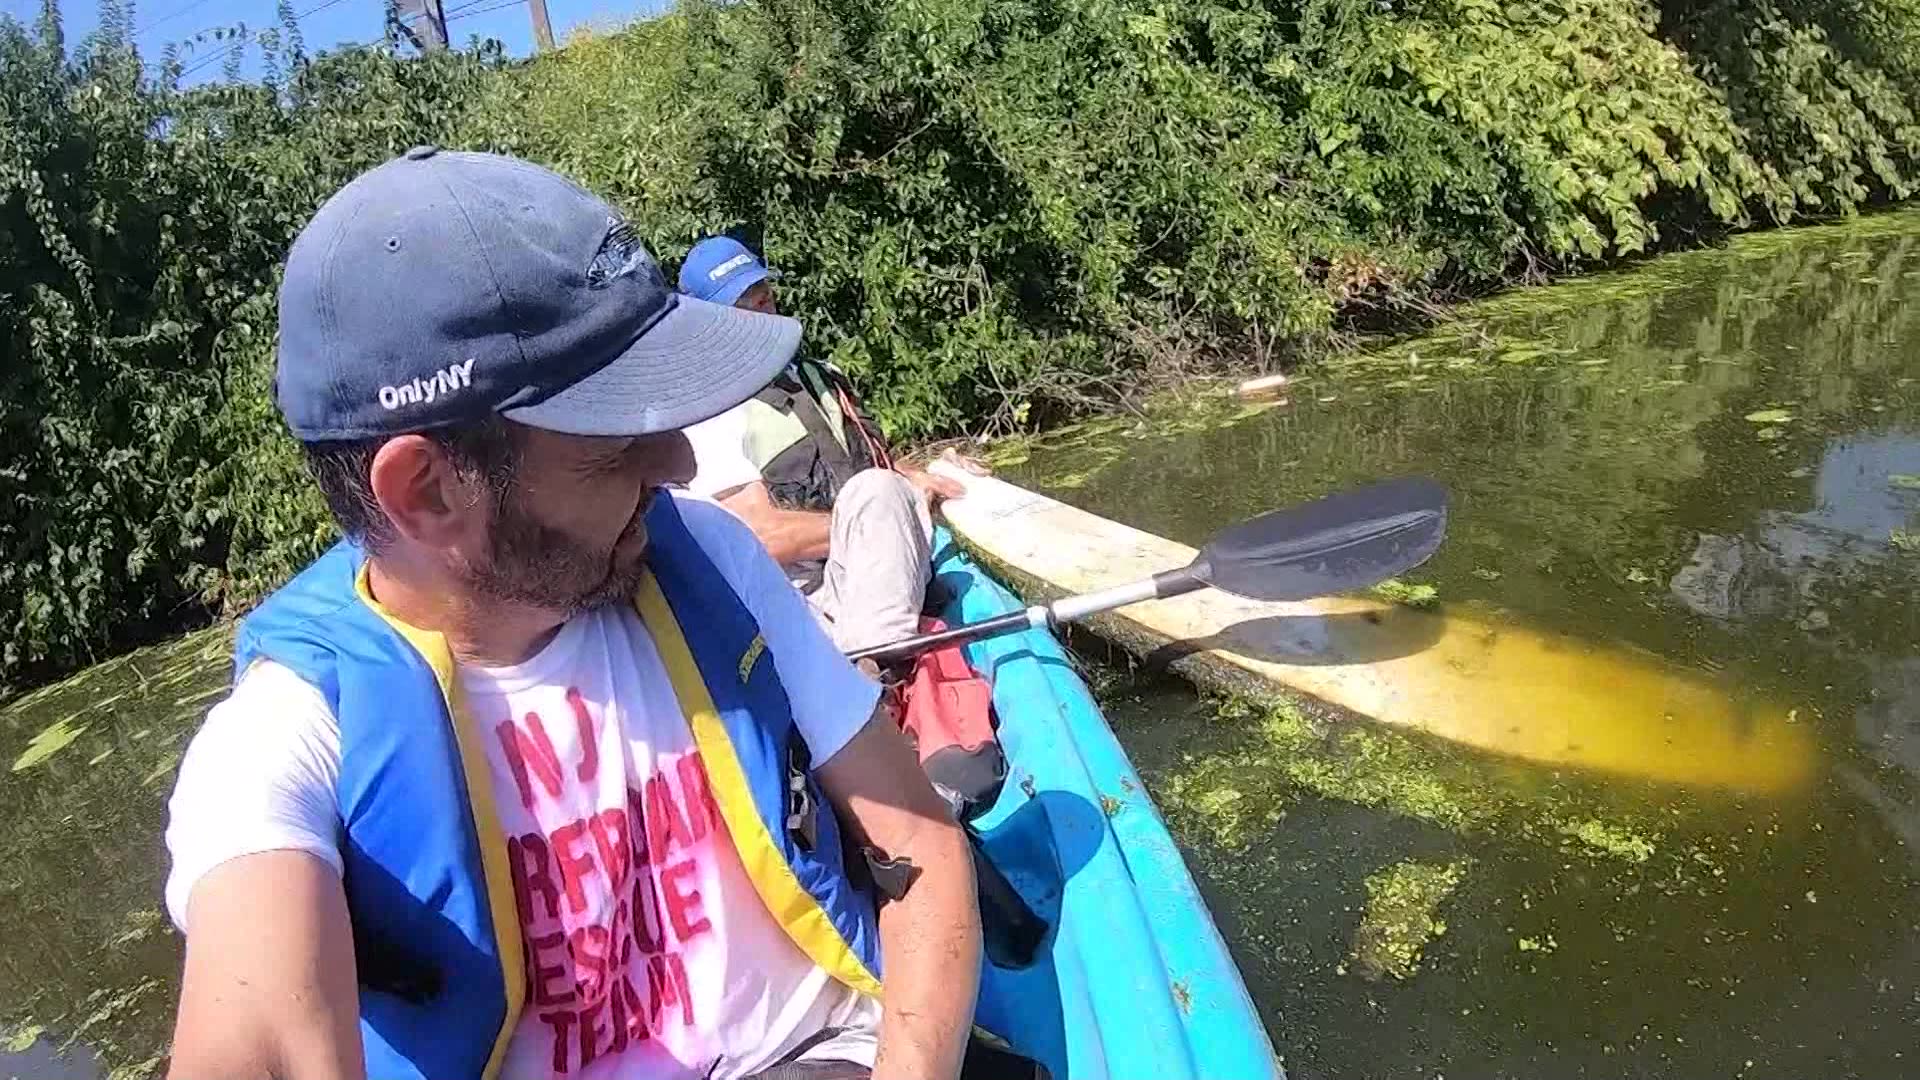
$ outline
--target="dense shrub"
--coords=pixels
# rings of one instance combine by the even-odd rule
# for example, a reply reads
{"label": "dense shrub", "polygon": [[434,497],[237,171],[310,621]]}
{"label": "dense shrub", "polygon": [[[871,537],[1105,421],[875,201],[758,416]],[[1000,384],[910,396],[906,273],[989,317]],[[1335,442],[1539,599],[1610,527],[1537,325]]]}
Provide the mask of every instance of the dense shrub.
{"label": "dense shrub", "polygon": [[[1519,248],[1557,261],[1641,252],[1658,239],[1660,223],[1739,222],[1744,204],[1769,195],[1723,103],[1691,74],[1686,56],[1652,35],[1653,13],[1646,5],[1618,0],[1425,0],[1389,20],[1355,15],[1358,3],[1326,3],[1343,21],[1318,32],[1327,42],[1318,69],[1342,79],[1315,95],[1345,100],[1361,82],[1388,90],[1372,110],[1421,110],[1441,121],[1445,130],[1484,146],[1494,177],[1465,188],[1443,171],[1433,184],[1498,206],[1509,228],[1502,250],[1461,251],[1446,227],[1437,241],[1461,270],[1484,275],[1504,268],[1491,260]],[[1340,149],[1372,126],[1363,111],[1326,122],[1333,137],[1332,164],[1346,172]],[[1348,181],[1340,188],[1363,193],[1370,185]],[[1391,143],[1370,152],[1390,157],[1398,151]],[[1348,173],[1364,183],[1367,171]]]}
{"label": "dense shrub", "polygon": [[[1668,0],[1666,30],[1694,56],[1700,76],[1723,93],[1747,146],[1773,185],[1778,215],[1851,208],[1876,198],[1908,198],[1920,176],[1920,125],[1914,112],[1913,52],[1920,23],[1913,4],[1864,0],[1852,4],[1820,5],[1802,14],[1775,0]],[[1896,57],[1898,66],[1882,70],[1869,58]]]}
{"label": "dense shrub", "polygon": [[35,29],[0,21],[0,392],[0,686],[34,670],[82,662],[98,648],[198,618],[220,602],[230,584],[278,576],[312,550],[324,529],[267,401],[276,265],[292,236],[325,195],[363,167],[433,133],[488,60],[456,56],[413,65],[371,50],[318,59],[286,58],[298,73],[288,81],[181,93],[169,86],[169,72],[147,72],[128,46],[125,13],[109,8],[101,32],[67,55],[51,4]]}
{"label": "dense shrub", "polygon": [[418,141],[507,150],[560,167],[623,206],[669,260],[702,233],[728,229],[759,245],[786,272],[784,303],[809,324],[809,346],[852,370],[890,431],[906,437],[1035,423],[1226,357],[1287,358],[1350,321],[1422,307],[1433,297],[1691,241],[1724,230],[1907,197],[1920,170],[1920,0],[1126,0],[707,0],[520,65],[487,48],[405,60],[378,46],[307,58],[285,1],[263,82],[178,91],[171,56],[148,68],[131,51],[127,9],[108,5],[97,36],[68,50],[51,6],[33,29],[0,19],[0,490],[0,683],[259,595],[326,543],[331,529],[269,402],[278,260],[319,201],[360,170]]}
{"label": "dense shrub", "polygon": [[552,163],[625,205],[664,251],[675,255],[702,231],[744,230],[789,277],[782,291],[810,325],[811,347],[830,354],[865,384],[884,423],[901,435],[953,429],[1025,400],[1038,381],[1061,387],[1150,360],[1147,343],[1197,321],[1258,320],[1288,335],[1324,327],[1330,304],[1302,270],[1337,249],[1342,228],[1289,181],[1291,143],[1275,133],[1281,119],[1209,73],[1170,57],[1161,33],[1119,4],[1066,7],[973,0],[773,0],[749,5],[698,7],[622,35],[574,43],[565,57],[500,86],[481,140]]}
{"label": "dense shrub", "polygon": [[0,677],[22,665],[76,660],[110,628],[135,628],[194,598],[208,579],[209,509],[196,497],[194,479],[217,449],[218,378],[209,365],[231,286],[205,269],[232,249],[211,193],[218,168],[203,146],[152,138],[166,108],[124,46],[110,39],[92,40],[67,59],[53,18],[35,33],[0,21],[0,328],[7,359],[0,376],[0,491],[0,628]]}

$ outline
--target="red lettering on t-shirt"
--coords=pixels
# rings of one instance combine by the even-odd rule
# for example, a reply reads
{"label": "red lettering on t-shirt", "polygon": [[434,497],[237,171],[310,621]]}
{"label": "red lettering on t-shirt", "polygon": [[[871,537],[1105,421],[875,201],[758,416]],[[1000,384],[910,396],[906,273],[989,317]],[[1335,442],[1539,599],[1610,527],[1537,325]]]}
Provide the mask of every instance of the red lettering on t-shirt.
{"label": "red lettering on t-shirt", "polygon": [[680,758],[676,764],[680,783],[682,804],[685,808],[693,841],[705,839],[710,822],[718,821],[717,807],[714,803],[703,762],[698,754],[690,754]]}
{"label": "red lettering on t-shirt", "polygon": [[536,889],[544,899],[547,919],[558,918],[558,889],[552,878],[548,847],[544,839],[537,832],[518,837],[510,837],[508,841],[510,868],[520,920],[523,926],[533,925],[532,894]]}
{"label": "red lettering on t-shirt", "polygon": [[571,981],[561,978],[567,974],[567,940],[564,932],[556,931],[549,934],[527,939],[531,952],[531,999],[536,1006],[570,1005],[576,1001],[575,987]]}
{"label": "red lettering on t-shirt", "polygon": [[595,867],[590,845],[586,843],[587,819],[580,819],[563,826],[552,832],[549,838],[552,856],[558,866],[570,910],[576,914],[585,911],[587,906],[585,886],[590,880]]}
{"label": "red lettering on t-shirt", "polygon": [[584,1002],[598,1001],[604,994],[606,986],[609,933],[606,927],[591,925],[573,929],[568,939],[568,951],[572,960],[576,987],[579,999]]}
{"label": "red lettering on t-shirt", "polygon": [[627,813],[619,808],[610,808],[591,819],[589,825],[604,868],[615,892],[625,889],[632,864],[632,846],[628,836],[629,824]]}
{"label": "red lettering on t-shirt", "polygon": [[614,944],[610,952],[609,961],[611,969],[617,972],[625,970],[631,964],[635,943],[635,933],[631,923],[631,909],[627,899],[622,897],[617,902],[612,934]]}
{"label": "red lettering on t-shirt", "polygon": [[656,863],[665,860],[677,847],[689,847],[692,843],[692,836],[677,799],[664,774],[656,773],[646,781],[646,810],[645,823],[648,834],[648,845],[650,856]]}
{"label": "red lettering on t-shirt", "polygon": [[597,773],[598,761],[598,746],[594,723],[585,703],[584,697],[578,687],[568,687],[565,697],[575,719],[583,756],[575,771],[582,782],[591,782]]}
{"label": "red lettering on t-shirt", "polygon": [[624,1014],[626,1031],[631,1041],[636,1043],[648,1040],[651,1036],[645,1003],[640,991],[634,987],[629,974],[623,973],[614,983],[613,996],[616,1001],[616,1016]]}
{"label": "red lettering on t-shirt", "polygon": [[599,1043],[607,1033],[599,1022],[606,1003],[600,1000],[596,1000],[580,1008],[578,1016],[579,1050],[580,1064],[583,1070],[598,1057],[600,1052]]}
{"label": "red lettering on t-shirt", "polygon": [[633,938],[643,953],[652,954],[660,952],[665,946],[663,917],[660,907],[659,892],[652,872],[644,867],[633,876],[630,916],[632,920]]}
{"label": "red lettering on t-shirt", "polygon": [[632,1037],[630,1015],[626,1002],[628,989],[624,974],[615,978],[611,985],[607,1000],[612,1041],[607,1050],[608,1055],[617,1056],[626,1049]]}
{"label": "red lettering on t-shirt", "polygon": [[578,1018],[573,1010],[558,1010],[539,1014],[539,1019],[553,1029],[552,1071],[558,1076],[570,1073],[570,1050],[572,1043],[569,1035]]}
{"label": "red lettering on t-shirt", "polygon": [[527,730],[523,731],[510,717],[495,728],[507,762],[514,775],[523,805],[528,811],[533,809],[535,796],[529,773],[529,763],[550,796],[558,798],[561,790],[562,776],[557,755],[538,714],[529,710],[525,718]]}
{"label": "red lettering on t-shirt", "polygon": [[650,956],[648,966],[648,980],[651,997],[650,1026],[657,1031],[662,1013],[676,1005],[680,1007],[682,1025],[691,1029],[694,1023],[692,999],[687,987],[687,979],[684,963],[679,953],[661,953]]}
{"label": "red lettering on t-shirt", "polygon": [[643,789],[628,786],[626,790],[627,816],[629,822],[635,866],[643,868],[649,863],[649,848],[647,834],[644,827],[646,819]]}
{"label": "red lettering on t-shirt", "polygon": [[697,876],[697,865],[690,860],[673,864],[660,872],[660,888],[675,932],[676,940],[684,944],[696,936],[711,930],[711,923],[703,913],[701,893],[688,883]]}

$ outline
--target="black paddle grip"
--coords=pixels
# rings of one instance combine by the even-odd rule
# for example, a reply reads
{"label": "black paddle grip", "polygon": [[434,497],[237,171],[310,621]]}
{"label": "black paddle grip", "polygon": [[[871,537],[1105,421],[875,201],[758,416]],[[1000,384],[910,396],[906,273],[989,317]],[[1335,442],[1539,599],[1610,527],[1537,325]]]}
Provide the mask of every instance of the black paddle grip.
{"label": "black paddle grip", "polygon": [[980,622],[952,628],[942,632],[920,635],[889,644],[856,651],[846,654],[851,662],[866,659],[885,661],[904,659],[952,643],[961,643],[1025,628],[1029,622],[1026,610],[1020,610]]}
{"label": "black paddle grip", "polygon": [[1208,569],[1203,557],[1186,567],[1154,574],[1152,579],[1156,598],[1168,598],[1200,590],[1208,586],[1205,576]]}

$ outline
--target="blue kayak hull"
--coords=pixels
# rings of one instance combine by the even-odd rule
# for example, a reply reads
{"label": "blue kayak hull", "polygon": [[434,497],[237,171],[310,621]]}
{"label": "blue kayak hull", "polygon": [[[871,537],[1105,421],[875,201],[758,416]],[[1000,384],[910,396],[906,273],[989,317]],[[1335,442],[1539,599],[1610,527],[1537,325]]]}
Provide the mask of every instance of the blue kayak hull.
{"label": "blue kayak hull", "polygon": [[[1000,739],[1009,765],[1007,783],[995,806],[975,822],[987,852],[1027,902],[1052,927],[1035,962],[1019,970],[985,964],[976,1023],[1046,1065],[1056,1080],[1224,1078],[1252,1080],[1283,1075],[1264,1027],[1191,875],[1137,774],[1086,687],[1051,633],[1028,631],[968,645],[968,660],[992,680]],[[1025,606],[977,567],[943,528],[936,537],[935,574],[953,598],[942,614],[949,624],[981,621]]]}

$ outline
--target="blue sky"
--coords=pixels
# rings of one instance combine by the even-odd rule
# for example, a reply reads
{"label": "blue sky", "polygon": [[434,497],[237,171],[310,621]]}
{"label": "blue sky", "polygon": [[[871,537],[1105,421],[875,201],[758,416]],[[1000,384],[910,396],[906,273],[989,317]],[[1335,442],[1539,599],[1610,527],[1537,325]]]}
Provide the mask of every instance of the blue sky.
{"label": "blue sky", "polygon": [[[137,42],[143,55],[154,61],[169,41],[186,41],[203,31],[244,22],[250,32],[277,25],[276,0],[137,0],[134,21]],[[316,9],[301,21],[306,47],[311,53],[343,43],[362,42],[380,36],[383,24],[384,0],[293,0],[296,13]],[[500,40],[511,54],[525,56],[533,50],[530,16],[525,3],[508,0],[442,0],[449,17],[449,36],[458,45],[473,35]],[[668,7],[669,0],[547,0],[556,39],[563,39],[573,27],[615,25]],[[61,0],[67,41],[75,44],[98,23],[98,0]],[[29,23],[40,10],[39,0],[0,0],[0,12]],[[224,46],[210,39],[183,55],[187,64]],[[186,80],[190,84],[218,76],[222,65],[217,62]],[[257,50],[250,50],[244,73],[258,73]],[[462,5],[473,9],[464,15],[456,12]]]}

